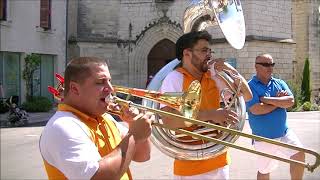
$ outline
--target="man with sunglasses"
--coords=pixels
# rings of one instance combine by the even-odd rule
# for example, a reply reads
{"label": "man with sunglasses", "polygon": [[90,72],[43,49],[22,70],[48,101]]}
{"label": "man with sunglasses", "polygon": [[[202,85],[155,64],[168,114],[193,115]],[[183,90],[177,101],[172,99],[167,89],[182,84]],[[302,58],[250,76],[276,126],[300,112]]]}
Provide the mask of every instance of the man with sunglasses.
{"label": "man with sunglasses", "polygon": [[[192,81],[197,80],[201,83],[201,99],[200,110],[197,119],[204,121],[208,121],[226,126],[238,122],[237,116],[236,112],[226,109],[220,107],[220,90],[215,81],[211,78],[211,74],[209,70],[213,69],[211,66],[215,66],[218,71],[222,69],[226,70],[235,75],[243,80],[243,86],[241,86],[241,93],[243,93],[245,100],[252,97],[250,89],[243,77],[231,66],[221,60],[211,65],[208,62],[212,60],[212,51],[210,47],[212,44],[212,36],[206,31],[199,31],[197,32],[192,32],[182,35],[178,40],[176,44],[176,55],[179,60],[181,60],[181,65],[173,71],[169,73],[163,81],[160,90],[162,92],[179,92],[186,91]],[[225,152],[217,156],[206,160],[180,160],[176,159],[174,162],[174,179],[229,179],[229,168],[230,158],[227,152]],[[175,121],[169,118],[162,117],[162,121],[167,125],[174,128],[185,128],[191,131],[197,129],[198,126],[194,125],[189,127],[182,121]],[[163,110],[173,113],[179,113],[178,111],[167,106],[160,108]],[[196,142],[202,144],[202,141]]]}
{"label": "man with sunglasses", "polygon": [[[248,112],[249,122],[253,134],[280,141],[286,143],[292,144],[296,146],[303,146],[292,130],[288,129],[287,122],[287,114],[286,109],[294,105],[294,97],[287,84],[283,80],[272,77],[273,69],[275,64],[271,55],[269,54],[261,54],[256,57],[255,63],[256,75],[249,81],[249,85],[253,94],[253,98],[249,101],[246,104]],[[299,152],[278,146],[263,142],[257,141],[253,141],[254,148],[258,151],[276,155],[281,155],[294,160],[303,161],[305,160],[305,155],[303,152]],[[270,172],[276,168],[278,161],[267,157],[259,156],[258,159],[258,166],[257,179],[270,179]],[[296,164],[290,164],[290,169],[291,179],[302,179],[304,170],[304,167]]]}

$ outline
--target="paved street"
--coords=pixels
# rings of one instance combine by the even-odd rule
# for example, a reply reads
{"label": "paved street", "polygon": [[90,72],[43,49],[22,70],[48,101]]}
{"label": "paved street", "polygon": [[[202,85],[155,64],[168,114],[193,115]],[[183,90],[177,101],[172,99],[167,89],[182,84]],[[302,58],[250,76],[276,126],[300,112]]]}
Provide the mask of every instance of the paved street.
{"label": "paved street", "polygon": [[[39,135],[41,134],[43,123],[40,121],[32,127],[14,128],[1,128],[1,179],[45,179],[46,175],[42,165],[41,157],[39,153],[38,146]],[[320,112],[309,112],[307,113],[289,113],[289,126],[294,130],[305,146],[320,152]],[[131,168],[133,173],[134,179],[171,179],[172,163],[172,159],[159,152],[156,148],[153,148],[151,160],[145,163],[133,163]],[[256,155],[251,154],[234,149],[230,149],[232,160],[232,164],[230,168],[230,179],[256,179],[255,161]],[[289,166],[285,163],[280,162],[279,167],[271,176],[272,179],[290,179],[289,172]],[[306,171],[305,174],[304,179],[319,179],[320,175],[320,168],[318,167],[315,172],[311,173]],[[235,143],[244,146],[250,147],[250,140],[245,138],[241,138]],[[307,154],[307,162],[314,163],[314,157]],[[250,132],[247,122],[243,131],[244,132]],[[37,118],[45,118],[45,114],[38,114]]]}

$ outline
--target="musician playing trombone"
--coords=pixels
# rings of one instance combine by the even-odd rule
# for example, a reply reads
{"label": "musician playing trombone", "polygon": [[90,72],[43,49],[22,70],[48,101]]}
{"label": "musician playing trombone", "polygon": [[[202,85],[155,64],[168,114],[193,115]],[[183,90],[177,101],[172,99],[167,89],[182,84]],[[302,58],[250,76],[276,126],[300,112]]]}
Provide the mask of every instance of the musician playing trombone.
{"label": "musician playing trombone", "polygon": [[150,144],[149,137],[151,133],[151,126],[152,114],[148,112],[144,113],[135,108],[129,108],[123,107],[121,119],[128,123],[128,129],[114,120],[110,115],[106,113],[107,109],[115,109],[120,108],[115,104],[109,103],[104,100],[113,92],[113,87],[111,83],[111,78],[108,67],[105,61],[94,57],[80,57],[70,61],[65,71],[64,92],[64,98],[63,103],[59,104],[57,112],[51,118],[44,129],[41,136],[39,146],[47,174],[49,179],[132,179],[130,174],[129,165],[132,160],[140,162],[147,161],[150,157]]}
{"label": "musician playing trombone", "polygon": [[[241,91],[246,101],[252,98],[251,92],[244,78],[232,67],[228,64],[221,61],[217,61],[213,64],[208,63],[213,59],[211,46],[212,44],[212,36],[206,31],[194,31],[183,35],[177,40],[176,47],[176,56],[181,62],[181,66],[169,73],[164,80],[160,89],[161,92],[179,92],[186,91],[192,81],[197,80],[201,83],[201,101],[200,110],[197,119],[205,121],[209,121],[215,123],[225,126],[229,124],[234,124],[238,122],[238,116],[234,111],[220,107],[220,91],[217,86],[216,81],[211,78],[211,74],[208,68],[215,69],[211,66],[215,66],[217,70],[222,70],[229,71],[236,84],[241,80],[242,82]],[[174,178],[177,179],[229,179],[229,168],[230,158],[227,152],[206,160],[180,160],[176,159],[174,162]],[[167,118],[163,118],[163,122],[167,125],[178,128],[186,128],[190,130],[194,130],[195,126],[188,127],[183,121],[175,121]],[[166,106],[161,109],[163,110],[175,113],[179,113],[178,111]]]}
{"label": "musician playing trombone", "polygon": [[[256,57],[255,63],[256,75],[248,82],[253,94],[253,99],[246,103],[248,112],[249,122],[253,134],[276,140],[297,146],[302,147],[301,143],[293,131],[288,128],[287,123],[287,114],[286,109],[294,105],[294,97],[288,86],[283,80],[272,77],[273,69],[275,64],[271,55],[269,54],[261,54]],[[305,154],[291,149],[285,148],[265,142],[259,141],[254,141],[253,144],[256,150],[258,151],[276,155],[282,155],[282,157],[287,157],[291,159],[303,162],[305,161]],[[257,158],[258,166],[257,179],[270,179],[270,172],[274,170],[277,166],[277,160],[276,160],[261,156]],[[303,178],[304,167],[293,163],[290,163],[290,170],[291,178],[299,180]]]}

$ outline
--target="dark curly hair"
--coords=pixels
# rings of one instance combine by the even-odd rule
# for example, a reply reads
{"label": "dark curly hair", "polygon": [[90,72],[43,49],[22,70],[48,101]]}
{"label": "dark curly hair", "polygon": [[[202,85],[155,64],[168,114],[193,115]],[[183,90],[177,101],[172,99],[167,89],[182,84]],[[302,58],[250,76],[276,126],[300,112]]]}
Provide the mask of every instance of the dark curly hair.
{"label": "dark curly hair", "polygon": [[180,60],[182,60],[183,55],[183,51],[188,48],[193,48],[194,46],[198,41],[198,40],[203,39],[207,40],[210,44],[210,46],[213,42],[212,41],[212,36],[206,31],[193,31],[188,33],[187,33],[183,35],[177,40],[176,45],[176,57]]}

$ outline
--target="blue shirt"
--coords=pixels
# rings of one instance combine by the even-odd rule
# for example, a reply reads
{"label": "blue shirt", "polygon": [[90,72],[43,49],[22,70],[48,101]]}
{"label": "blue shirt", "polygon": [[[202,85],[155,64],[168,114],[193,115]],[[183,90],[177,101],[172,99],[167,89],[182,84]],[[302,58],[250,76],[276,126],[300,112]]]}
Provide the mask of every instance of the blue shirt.
{"label": "blue shirt", "polygon": [[252,114],[249,110],[253,105],[260,102],[260,97],[264,96],[269,97],[276,97],[277,92],[283,90],[287,91],[290,96],[292,96],[292,93],[289,88],[287,84],[281,79],[271,78],[267,85],[263,84],[255,75],[248,83],[253,95],[253,97],[250,101],[246,102],[247,112],[248,110],[249,123],[253,134],[269,138],[277,138],[281,137],[285,135],[288,128],[287,123],[287,114],[285,108],[277,108],[271,112],[266,114],[260,115],[256,115]]}

